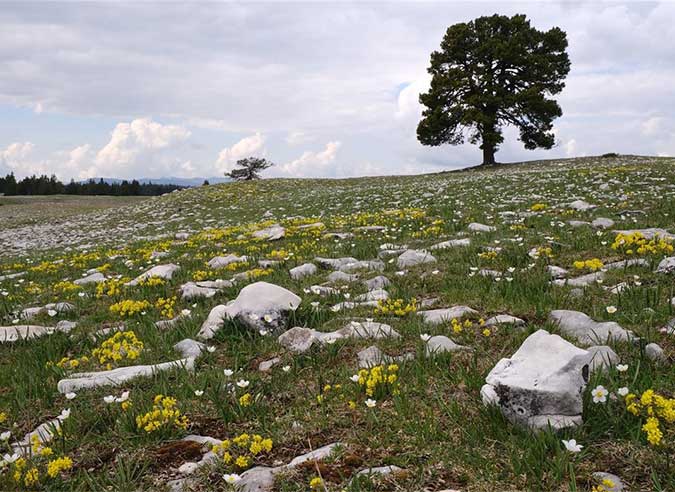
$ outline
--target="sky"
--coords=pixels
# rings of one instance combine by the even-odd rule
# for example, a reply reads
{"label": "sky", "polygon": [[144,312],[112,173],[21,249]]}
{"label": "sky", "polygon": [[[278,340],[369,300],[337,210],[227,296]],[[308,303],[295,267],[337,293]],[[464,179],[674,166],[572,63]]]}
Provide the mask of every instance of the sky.
{"label": "sky", "polygon": [[595,155],[607,152],[675,156],[675,2],[481,2],[242,2],[31,2],[0,2],[0,174],[11,172],[20,177],[36,173],[56,174],[60,179],[222,176],[242,157],[261,156],[275,163],[265,176],[304,177],[340,177],[431,172],[480,164],[482,151],[472,145],[425,147],[415,139],[421,111],[417,96],[429,86],[428,61],[449,26],[484,15],[525,13],[537,29],[562,28],[568,35],[571,70],[562,93],[557,97],[564,115],[555,121],[556,145],[552,150],[524,150],[513,128],[505,128],[505,140],[496,157],[499,162]]}

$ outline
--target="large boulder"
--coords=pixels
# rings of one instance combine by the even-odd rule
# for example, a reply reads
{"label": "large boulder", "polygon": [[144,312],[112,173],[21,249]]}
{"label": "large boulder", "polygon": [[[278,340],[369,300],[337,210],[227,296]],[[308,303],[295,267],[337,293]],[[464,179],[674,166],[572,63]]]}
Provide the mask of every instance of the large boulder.
{"label": "large boulder", "polygon": [[588,380],[588,352],[575,346],[556,335],[551,334],[544,330],[539,330],[528,337],[514,354],[509,358],[501,359],[486,377],[486,383],[480,391],[484,404],[496,404],[510,422],[536,429],[545,428],[550,426],[556,429],[579,425],[582,420],[582,394]]}
{"label": "large boulder", "polygon": [[223,325],[225,319],[236,319],[251,329],[257,331],[263,330],[270,331],[277,331],[284,328],[289,313],[297,309],[302,299],[292,292],[282,287],[265,282],[256,282],[243,288],[235,300],[225,305],[216,306],[211,312],[198,333],[198,337],[202,339],[211,339]]}
{"label": "large boulder", "polygon": [[636,339],[635,335],[631,332],[622,328],[617,322],[596,322],[584,313],[570,310],[553,310],[549,316],[549,321],[557,325],[560,329],[562,333],[577,340],[584,345],[604,344],[613,341],[631,341]]}

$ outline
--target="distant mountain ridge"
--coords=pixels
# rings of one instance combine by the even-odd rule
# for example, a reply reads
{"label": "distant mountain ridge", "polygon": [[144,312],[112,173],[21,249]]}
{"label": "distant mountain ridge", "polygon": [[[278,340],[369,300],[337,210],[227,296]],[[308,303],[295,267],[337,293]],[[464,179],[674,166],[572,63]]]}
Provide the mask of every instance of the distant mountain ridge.
{"label": "distant mountain ridge", "polygon": [[[230,178],[222,177],[200,177],[192,178],[170,177],[164,177],[162,178],[130,178],[125,180],[130,182],[135,179],[142,184],[148,184],[148,183],[164,185],[173,185],[189,187],[201,186],[206,179],[211,184],[223,183],[231,181]],[[109,184],[120,183],[125,179],[115,178],[96,177],[79,181],[83,183],[92,180],[99,182],[102,178],[104,182]]]}

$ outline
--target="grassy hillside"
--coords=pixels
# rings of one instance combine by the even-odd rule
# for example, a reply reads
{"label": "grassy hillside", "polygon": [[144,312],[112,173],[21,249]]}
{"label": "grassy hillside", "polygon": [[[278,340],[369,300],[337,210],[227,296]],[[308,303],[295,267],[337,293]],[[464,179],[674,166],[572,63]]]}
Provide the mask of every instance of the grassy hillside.
{"label": "grassy hillside", "polygon": [[[26,456],[5,465],[0,480],[1,490],[167,490],[172,480],[182,480],[186,490],[234,490],[224,477],[257,466],[276,467],[319,447],[339,442],[329,457],[282,470],[270,490],[391,491],[613,490],[592,475],[595,471],[618,474],[629,491],[675,490],[675,403],[659,414],[660,443],[649,442],[647,403],[631,414],[620,387],[639,397],[650,388],[667,399],[675,397],[675,335],[659,330],[675,317],[674,274],[654,272],[663,257],[674,256],[671,241],[657,240],[641,248],[621,245],[614,230],[661,228],[675,234],[675,160],[643,157],[572,159],[432,175],[331,180],[268,180],[189,189],[118,208],[73,215],[56,224],[49,215],[37,223],[5,222],[0,228],[0,326],[18,327],[22,309],[60,302],[72,303],[73,310],[44,309],[29,323],[52,328],[65,319],[78,323],[71,331],[0,344],[0,431],[12,432],[1,445],[11,462],[11,443],[60,415],[62,424],[49,443],[36,443]],[[508,422],[497,408],[482,405],[480,391],[486,376],[500,359],[511,356],[529,335],[540,329],[561,333],[547,318],[555,308],[581,311],[597,321],[613,321],[640,337],[640,342],[610,342],[627,370],[593,371],[584,394],[583,424],[575,429],[534,432]],[[125,382],[122,386],[81,389],[67,395],[58,392],[57,383],[77,373],[180,360],[175,343],[196,338],[211,309],[236,298],[243,287],[260,280],[286,288],[303,299],[280,331],[255,331],[228,319],[190,370],[181,367]],[[371,319],[391,326],[401,337],[377,339],[342,339],[293,355],[276,340],[285,328],[300,326],[327,332]],[[331,270],[324,268],[295,281],[288,270],[319,258],[382,259],[384,271],[356,271],[360,278],[326,283]],[[358,353],[373,344],[391,357],[413,354],[382,370],[393,377],[369,393],[359,380]],[[408,267],[398,266],[396,249],[427,249],[444,240],[470,238],[470,245],[430,251],[436,261]],[[352,302],[369,290],[362,281],[379,275],[389,278],[389,302],[331,310],[339,302]],[[232,441],[230,450],[219,449],[215,462],[186,475],[183,463],[199,461],[210,446],[180,439],[190,434]],[[228,280],[236,277],[236,283],[207,298],[182,300],[178,287],[190,281]],[[471,307],[476,313],[436,325],[427,324],[417,312],[460,305]],[[581,289],[551,283],[550,264],[564,268],[571,279],[600,270],[602,279]],[[441,334],[470,349],[426,357],[427,338]],[[171,280],[152,279],[135,286],[123,285],[154,265],[179,265]],[[246,458],[234,464],[239,449],[233,439],[244,434],[270,439],[259,449],[246,441]],[[272,241],[255,238],[252,233],[275,224],[285,227],[285,237]],[[503,324],[487,327],[485,321],[498,314],[510,314],[525,321],[522,327]],[[248,256],[223,268],[209,268],[209,259],[230,254]],[[103,283],[76,285],[72,282],[95,270],[106,276]],[[358,471],[392,464],[402,469],[393,473],[355,476]],[[607,263],[638,258],[648,263],[603,271]],[[610,218],[615,224],[608,229],[569,222],[599,219]],[[665,353],[661,361],[647,356],[645,345],[655,341]],[[591,391],[600,384],[610,392],[605,403],[594,403]],[[584,447],[578,454],[567,450],[561,440],[574,439]],[[577,199],[596,206],[583,212],[569,207]],[[471,232],[470,222],[494,226],[489,232]],[[154,322],[181,316],[170,328],[159,329]],[[323,297],[310,287],[325,284],[335,289]],[[259,371],[260,362],[280,358],[269,371]]]}

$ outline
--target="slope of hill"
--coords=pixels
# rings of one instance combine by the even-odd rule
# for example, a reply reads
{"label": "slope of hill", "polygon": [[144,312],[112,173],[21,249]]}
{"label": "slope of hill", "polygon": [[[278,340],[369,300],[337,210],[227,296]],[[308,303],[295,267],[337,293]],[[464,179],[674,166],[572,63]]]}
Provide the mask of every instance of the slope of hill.
{"label": "slope of hill", "polygon": [[[119,208],[72,216],[60,222],[10,226],[0,232],[0,431],[6,431],[5,472],[0,475],[1,490],[25,489],[37,481],[47,490],[441,491],[552,490],[672,490],[675,428],[674,321],[675,160],[622,156],[615,159],[585,158],[433,175],[332,180],[267,180],[187,189]],[[34,439],[27,434],[46,422]]]}

